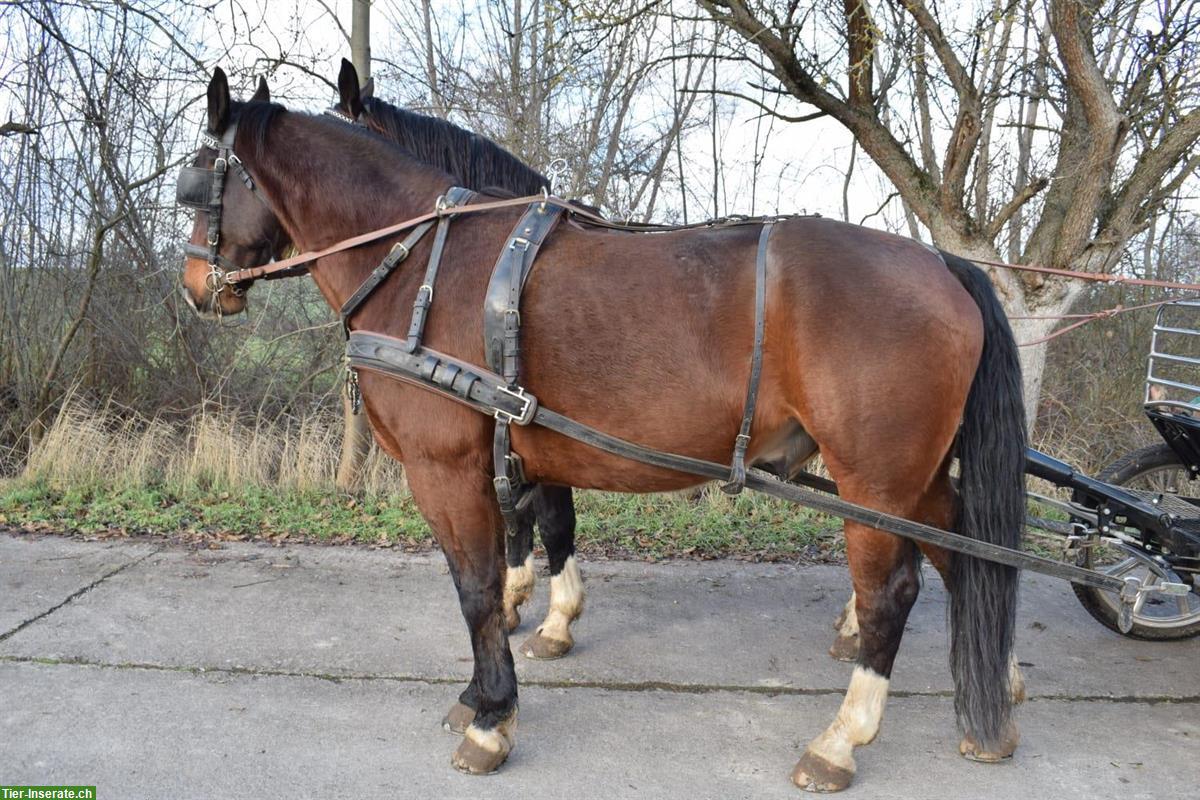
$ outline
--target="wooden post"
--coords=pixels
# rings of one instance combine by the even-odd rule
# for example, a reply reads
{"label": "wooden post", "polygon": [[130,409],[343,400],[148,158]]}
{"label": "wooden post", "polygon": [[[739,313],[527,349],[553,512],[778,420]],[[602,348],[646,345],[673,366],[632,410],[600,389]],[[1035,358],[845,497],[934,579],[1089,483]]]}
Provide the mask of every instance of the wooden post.
{"label": "wooden post", "polygon": [[[357,415],[353,413],[349,399],[343,394],[343,438],[336,483],[338,490],[355,493],[361,489],[363,477],[363,467],[370,450],[370,432],[365,411]],[[351,60],[357,71],[361,84],[365,84],[371,74],[370,37],[370,0],[353,0],[351,26]]]}

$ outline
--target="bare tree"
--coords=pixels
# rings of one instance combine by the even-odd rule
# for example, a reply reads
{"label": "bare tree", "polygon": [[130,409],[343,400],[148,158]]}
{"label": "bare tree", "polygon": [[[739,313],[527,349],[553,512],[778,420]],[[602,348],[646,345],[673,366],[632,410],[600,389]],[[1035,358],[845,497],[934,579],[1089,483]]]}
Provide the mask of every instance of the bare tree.
{"label": "bare tree", "polygon": [[[742,37],[736,53],[786,94],[841,124],[896,188],[905,205],[941,247],[972,258],[999,262],[1002,253],[1017,262],[1101,273],[1115,269],[1127,244],[1142,232],[1200,165],[1194,146],[1200,137],[1200,7],[1189,0],[1167,0],[1153,5],[1139,0],[1046,0],[982,0],[966,7],[930,7],[922,0],[877,4],[851,0],[836,5],[698,0],[714,22]],[[996,269],[993,274],[1020,340],[1037,340],[1055,324],[1047,317],[1067,312],[1083,290],[1081,283]],[[1026,347],[1023,352],[1029,413],[1035,412],[1045,364],[1045,347]]]}

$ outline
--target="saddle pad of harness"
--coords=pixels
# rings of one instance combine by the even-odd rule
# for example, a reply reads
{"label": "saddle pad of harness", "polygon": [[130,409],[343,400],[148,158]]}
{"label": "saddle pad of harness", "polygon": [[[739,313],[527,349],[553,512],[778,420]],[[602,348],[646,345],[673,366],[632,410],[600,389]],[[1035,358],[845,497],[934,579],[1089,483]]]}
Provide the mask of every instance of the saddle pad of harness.
{"label": "saddle pad of harness", "polygon": [[530,205],[505,243],[493,269],[485,297],[483,326],[485,355],[488,366],[503,377],[511,386],[517,382],[519,374],[519,360],[520,296],[539,249],[562,215],[562,207],[554,203],[535,202]]}

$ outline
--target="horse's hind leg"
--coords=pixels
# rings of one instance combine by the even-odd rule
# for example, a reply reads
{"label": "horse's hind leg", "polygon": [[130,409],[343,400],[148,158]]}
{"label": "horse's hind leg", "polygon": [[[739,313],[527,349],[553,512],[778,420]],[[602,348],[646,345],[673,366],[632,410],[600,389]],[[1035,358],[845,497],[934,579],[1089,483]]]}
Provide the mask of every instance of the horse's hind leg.
{"label": "horse's hind leg", "polygon": [[533,496],[530,503],[518,513],[517,530],[514,535],[510,536],[506,544],[506,560],[507,568],[503,599],[506,630],[511,633],[520,625],[521,619],[518,608],[531,597],[535,583],[535,574],[533,558],[533,533],[535,513],[534,502],[545,487],[539,485],[532,488]]}
{"label": "horse's hind leg", "polygon": [[909,541],[848,521],[845,530],[850,567],[855,593],[861,645],[857,663],[843,703],[832,724],[819,736],[811,742],[792,773],[792,780],[798,787],[811,791],[840,791],[851,783],[855,770],[853,748],[872,742],[878,732],[887,696],[890,673],[908,615],[920,588],[919,551]]}
{"label": "horse's hind leg", "polygon": [[519,649],[525,656],[535,659],[554,659],[565,655],[575,643],[569,626],[582,614],[584,599],[583,583],[574,554],[575,516],[571,490],[566,487],[543,485],[533,500],[540,535],[548,557],[551,576],[550,609],[545,620]]}
{"label": "horse's hind leg", "polygon": [[485,464],[448,464],[422,462],[405,464],[413,497],[442,547],[458,592],[462,612],[469,630],[474,658],[473,678],[446,720],[466,722],[465,734],[451,761],[461,771],[479,774],[495,771],[504,761],[513,747],[517,712],[517,683],[503,615],[504,550],[502,523],[494,497],[491,479]]}

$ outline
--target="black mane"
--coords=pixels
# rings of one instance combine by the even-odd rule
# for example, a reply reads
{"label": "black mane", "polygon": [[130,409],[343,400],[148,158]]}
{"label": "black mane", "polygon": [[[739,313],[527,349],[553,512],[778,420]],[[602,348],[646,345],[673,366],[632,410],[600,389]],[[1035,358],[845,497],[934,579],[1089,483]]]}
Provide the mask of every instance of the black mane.
{"label": "black mane", "polygon": [[494,142],[439,118],[428,116],[397,107],[374,97],[363,98],[364,107],[387,132],[387,136],[420,160],[445,170],[464,187],[478,191],[491,187],[502,189],[521,195],[535,194],[550,186],[549,179]]}
{"label": "black mane", "polygon": [[267,133],[275,119],[287,111],[283,106],[272,102],[255,101],[251,102],[234,102],[231,106],[231,123],[238,124],[237,143],[241,143],[243,147],[247,144],[252,145],[255,159],[260,157],[265,149]]}

